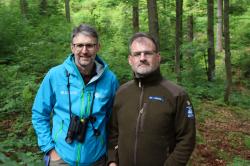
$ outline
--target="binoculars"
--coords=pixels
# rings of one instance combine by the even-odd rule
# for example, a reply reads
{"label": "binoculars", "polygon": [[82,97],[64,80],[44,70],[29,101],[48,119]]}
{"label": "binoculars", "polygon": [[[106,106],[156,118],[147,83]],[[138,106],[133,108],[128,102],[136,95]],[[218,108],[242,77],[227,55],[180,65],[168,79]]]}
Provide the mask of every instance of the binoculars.
{"label": "binoculars", "polygon": [[68,127],[67,135],[65,139],[66,142],[70,144],[74,141],[72,140],[76,140],[82,143],[84,142],[86,131],[88,124],[89,118],[81,118],[78,116],[72,114],[72,116],[70,120],[69,129]]}

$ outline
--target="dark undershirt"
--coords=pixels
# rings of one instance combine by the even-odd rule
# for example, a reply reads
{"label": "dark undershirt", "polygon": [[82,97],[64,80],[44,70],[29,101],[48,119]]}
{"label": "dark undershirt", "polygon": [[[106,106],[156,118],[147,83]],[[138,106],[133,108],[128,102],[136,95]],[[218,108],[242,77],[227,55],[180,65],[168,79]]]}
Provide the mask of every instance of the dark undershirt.
{"label": "dark undershirt", "polygon": [[96,71],[96,65],[94,64],[93,68],[90,74],[91,75],[85,75],[81,74],[82,77],[84,81],[85,85],[88,84],[92,77],[93,77],[97,74]]}

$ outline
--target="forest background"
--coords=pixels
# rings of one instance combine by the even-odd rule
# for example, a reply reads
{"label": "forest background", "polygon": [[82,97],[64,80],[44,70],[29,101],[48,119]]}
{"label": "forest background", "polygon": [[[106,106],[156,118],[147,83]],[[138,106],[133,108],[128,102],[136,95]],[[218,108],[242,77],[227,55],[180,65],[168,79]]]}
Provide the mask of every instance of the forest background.
{"label": "forest background", "polygon": [[110,68],[115,72],[122,84],[133,77],[127,61],[128,49],[128,39],[136,31],[148,31],[157,38],[160,44],[160,52],[163,58],[161,68],[163,75],[169,79],[185,87],[193,101],[197,119],[197,144],[188,165],[198,166],[203,165],[227,165],[232,166],[250,165],[250,47],[250,0],[159,0],[70,0],[0,0],[0,137],[0,165],[42,165],[42,152],[39,151],[35,134],[31,124],[31,109],[35,95],[44,76],[51,67],[62,63],[70,51],[70,37],[72,28],[82,23],[87,23],[95,27],[100,34],[101,46],[100,56],[108,63]]}

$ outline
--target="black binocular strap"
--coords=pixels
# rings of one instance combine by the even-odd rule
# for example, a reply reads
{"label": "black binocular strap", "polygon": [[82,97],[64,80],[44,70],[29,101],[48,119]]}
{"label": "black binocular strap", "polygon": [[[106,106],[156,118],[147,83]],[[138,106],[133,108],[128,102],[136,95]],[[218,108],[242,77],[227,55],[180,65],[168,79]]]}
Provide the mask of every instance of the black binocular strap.
{"label": "black binocular strap", "polygon": [[94,132],[95,136],[99,136],[100,134],[99,130],[94,127],[93,122],[96,120],[95,117],[92,117],[93,106],[94,102],[96,89],[97,83],[98,82],[95,83],[94,92],[92,97],[92,101],[90,109],[89,121],[91,122],[91,125]]}
{"label": "black binocular strap", "polygon": [[68,95],[69,105],[70,119],[72,118],[71,104],[71,100],[70,89],[70,84],[69,79],[70,75],[68,71],[66,69],[67,83]]}
{"label": "black binocular strap", "polygon": [[[90,109],[89,119],[91,123],[91,125],[94,131],[94,134],[97,136],[100,134],[98,130],[98,129],[95,128],[93,124],[93,117],[91,116],[92,114],[93,107],[95,96],[96,89],[97,83],[95,83],[94,92],[92,97],[92,101]],[[69,101],[69,105],[70,119],[72,118],[71,102],[70,87],[69,76],[70,78],[70,74],[66,69],[67,81],[68,96],[69,98],[68,97]]]}

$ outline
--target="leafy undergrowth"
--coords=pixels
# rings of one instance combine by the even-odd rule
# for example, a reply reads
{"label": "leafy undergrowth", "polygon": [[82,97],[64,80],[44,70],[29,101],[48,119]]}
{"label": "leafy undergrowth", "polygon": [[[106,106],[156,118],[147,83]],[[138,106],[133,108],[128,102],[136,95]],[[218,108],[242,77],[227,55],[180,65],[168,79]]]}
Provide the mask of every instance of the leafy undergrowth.
{"label": "leafy undergrowth", "polygon": [[215,102],[207,101],[203,101],[196,110],[197,114],[197,144],[189,163],[190,166],[242,166],[246,166],[250,165],[250,109],[241,109],[236,107],[217,104]]}
{"label": "leafy undergrowth", "polygon": [[4,113],[4,119],[0,121],[0,129],[1,127],[0,136],[1,134],[0,140],[1,144],[0,145],[0,165],[6,165],[10,166],[23,165],[36,166],[43,165],[41,160],[42,156],[42,154],[38,149],[36,139],[33,128],[32,129],[31,122],[31,115],[29,114],[21,114],[16,112],[12,112],[10,113]]}
{"label": "leafy undergrowth", "polygon": [[[234,106],[229,106],[213,101],[204,101],[196,105],[197,129],[197,144],[189,162],[189,166],[246,166],[250,165],[250,110],[241,108]],[[0,121],[0,143],[0,165],[36,165],[42,165],[42,154],[37,147],[37,144],[35,134],[31,125],[31,114],[18,114],[17,112],[5,113],[3,120]]]}

